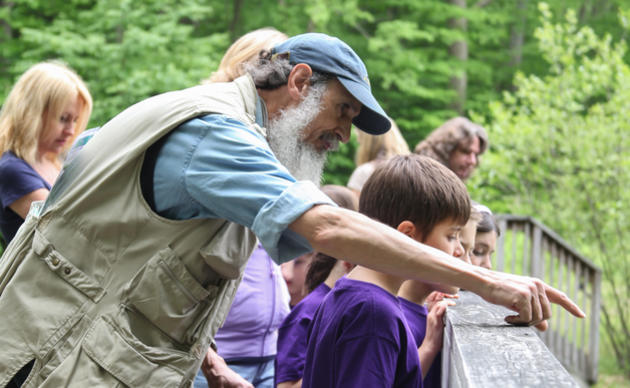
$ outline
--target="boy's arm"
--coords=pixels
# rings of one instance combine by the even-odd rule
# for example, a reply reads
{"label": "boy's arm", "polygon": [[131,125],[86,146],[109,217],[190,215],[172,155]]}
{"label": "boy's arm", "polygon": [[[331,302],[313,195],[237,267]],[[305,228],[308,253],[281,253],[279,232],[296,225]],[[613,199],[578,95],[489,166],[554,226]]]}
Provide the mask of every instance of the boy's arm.
{"label": "boy's arm", "polygon": [[427,317],[426,335],[422,343],[418,349],[418,353],[422,370],[422,378],[425,378],[434,361],[436,356],[442,348],[444,326],[443,319],[448,303],[445,301],[441,301],[434,304]]}
{"label": "boy's arm", "polygon": [[288,381],[280,383],[277,386],[277,388],[301,388],[302,383],[302,379],[295,381]]}
{"label": "boy's arm", "polygon": [[562,292],[557,290],[538,279],[501,273],[470,265],[433,248],[417,242],[394,229],[355,212],[326,205],[317,205],[308,210],[290,224],[290,229],[306,238],[315,250],[339,259],[366,266],[372,269],[401,277],[447,284],[470,290],[491,303],[502,305],[516,312],[517,315],[506,317],[508,323],[536,325],[542,331],[548,327],[546,320],[551,317],[551,303],[557,303],[577,317],[584,317],[584,313]]}

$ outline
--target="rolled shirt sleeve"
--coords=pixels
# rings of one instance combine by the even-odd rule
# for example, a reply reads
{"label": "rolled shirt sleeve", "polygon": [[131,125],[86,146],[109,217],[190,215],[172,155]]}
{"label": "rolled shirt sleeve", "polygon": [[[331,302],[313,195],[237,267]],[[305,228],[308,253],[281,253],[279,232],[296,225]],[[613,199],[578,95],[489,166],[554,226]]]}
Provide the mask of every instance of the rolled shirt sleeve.
{"label": "rolled shirt sleeve", "polygon": [[295,180],[288,171],[276,158],[262,134],[240,122],[222,115],[209,115],[185,122],[169,135],[158,155],[154,172],[154,191],[156,211],[163,216],[176,219],[205,218],[220,218],[246,226],[255,233],[270,256],[278,263],[289,260],[311,250],[310,244],[301,236],[287,229],[288,225],[313,206],[320,204],[336,205],[311,182]]}

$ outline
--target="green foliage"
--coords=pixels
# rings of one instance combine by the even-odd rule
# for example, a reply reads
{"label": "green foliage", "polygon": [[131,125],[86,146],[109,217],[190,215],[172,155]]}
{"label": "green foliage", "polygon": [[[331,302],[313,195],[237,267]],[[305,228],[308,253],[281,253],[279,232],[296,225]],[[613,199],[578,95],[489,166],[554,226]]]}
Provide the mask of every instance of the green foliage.
{"label": "green foliage", "polygon": [[223,51],[227,48],[229,41],[225,34],[219,33],[201,37],[195,37],[196,22],[213,17],[213,8],[203,7],[193,0],[182,1],[170,0],[143,2],[111,0],[96,1],[91,7],[74,11],[71,19],[65,18],[62,12],[48,27],[26,27],[21,29],[21,41],[24,46],[20,60],[15,63],[14,68],[21,71],[33,63],[46,58],[61,58],[77,71],[86,81],[95,101],[95,107],[91,122],[91,126],[100,125],[124,108],[146,97],[166,91],[195,85],[216,67]]}
{"label": "green foliage", "polygon": [[602,267],[605,283],[602,322],[621,368],[630,376],[630,345],[627,340],[630,309],[628,302],[630,291],[630,262],[624,237],[630,232],[630,220],[626,216],[630,198],[627,183],[630,179],[630,125],[624,115],[630,108],[630,67],[624,62],[625,43],[614,43],[609,35],[601,38],[589,27],[578,27],[576,13],[568,11],[563,22],[553,25],[551,9],[544,3],[540,5],[542,24],[536,31],[540,51],[549,64],[548,74],[544,77],[517,75],[514,82],[517,90],[513,93],[505,93],[502,101],[493,103],[490,108],[490,134],[492,146],[481,170],[471,183],[473,196],[501,212],[533,215],[551,227],[583,253]]}
{"label": "green foliage", "polygon": [[[338,36],[350,44],[365,61],[370,72],[373,91],[390,116],[394,118],[411,147],[444,121],[457,113],[451,108],[455,95],[449,84],[450,78],[465,71],[468,79],[465,112],[476,112],[481,118],[489,116],[488,102],[499,99],[503,90],[510,90],[515,71],[543,76],[549,71],[532,36],[534,29],[539,25],[534,2],[525,0],[469,1],[466,9],[456,7],[443,0],[414,1],[410,0],[299,0],[265,1],[254,4],[246,1],[168,0],[20,0],[0,3],[0,43],[0,88],[4,97],[18,75],[35,62],[54,58],[64,60],[85,79],[94,97],[95,105],[90,127],[100,125],[129,105],[154,94],[195,85],[215,69],[224,51],[232,41],[250,30],[265,26],[275,27],[291,35],[309,31],[319,31]],[[616,19],[616,10],[624,0],[553,0],[549,10],[564,12],[569,6],[578,10],[576,23],[594,25],[597,31],[610,33],[614,39],[624,34]],[[330,158],[325,181],[344,182],[352,169],[354,145],[350,144]],[[457,39],[466,41],[469,55],[466,61],[453,60],[448,47]],[[509,49],[513,30],[523,30],[524,42],[520,49]],[[467,19],[467,31],[452,30],[447,22],[456,16]],[[515,50],[523,57],[520,63],[510,63]]]}
{"label": "green foliage", "polygon": [[[628,107],[628,53],[621,42],[630,24],[630,11],[619,11],[619,7],[628,7],[628,0],[550,0],[540,13],[533,0],[469,0],[465,9],[455,7],[444,0],[280,0],[255,2],[239,0],[17,0],[0,2],[0,88],[3,99],[19,74],[33,63],[52,58],[64,60],[84,78],[96,102],[90,126],[100,125],[129,105],[156,93],[193,86],[212,73],[229,44],[247,31],[269,25],[292,35],[313,30],[339,36],[356,50],[369,68],[373,92],[391,117],[395,119],[411,148],[442,122],[456,114],[451,108],[455,95],[449,84],[450,77],[466,72],[468,83],[464,111],[476,121],[489,123],[491,146],[477,175],[469,182],[473,197],[491,205],[495,211],[528,214],[543,220],[607,270],[606,298],[628,294],[628,263],[623,234],[628,232],[627,208],[628,200],[628,129],[623,116]],[[355,139],[330,156],[323,182],[345,184],[354,166]],[[465,61],[453,60],[448,47],[456,40],[466,41],[469,58]],[[628,311],[610,305],[611,335],[618,335],[613,316],[628,317]],[[466,31],[452,30],[447,23],[456,16],[467,20]],[[564,23],[551,24],[551,14],[568,15]],[[623,293],[615,294],[612,281]]]}

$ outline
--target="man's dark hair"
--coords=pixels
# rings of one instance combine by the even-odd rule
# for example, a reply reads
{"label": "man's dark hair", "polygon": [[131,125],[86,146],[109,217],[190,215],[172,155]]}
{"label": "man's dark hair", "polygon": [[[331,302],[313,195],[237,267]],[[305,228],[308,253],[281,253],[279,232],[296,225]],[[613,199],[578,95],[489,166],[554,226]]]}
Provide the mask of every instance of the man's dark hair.
{"label": "man's dark hair", "polygon": [[395,228],[402,222],[406,220],[413,222],[425,239],[437,224],[445,220],[451,219],[460,224],[465,225],[470,215],[471,205],[467,189],[460,179],[450,170],[438,162],[428,157],[417,155],[403,155],[396,156],[377,167],[364,186],[360,196],[359,211],[367,216]]}
{"label": "man's dark hair", "polygon": [[[255,86],[260,89],[272,90],[287,84],[289,75],[294,66],[289,62],[288,58],[281,56],[273,57],[269,51],[264,50],[260,53],[258,61],[252,64],[246,65],[246,70],[253,78]],[[329,81],[335,77],[333,75],[313,71],[310,81],[311,85]]]}

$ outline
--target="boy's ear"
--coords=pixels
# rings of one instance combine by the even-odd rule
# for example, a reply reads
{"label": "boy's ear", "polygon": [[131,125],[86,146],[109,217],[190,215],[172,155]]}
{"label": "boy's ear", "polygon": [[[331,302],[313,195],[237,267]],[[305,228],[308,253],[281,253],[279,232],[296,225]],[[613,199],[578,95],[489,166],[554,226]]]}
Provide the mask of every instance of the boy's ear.
{"label": "boy's ear", "polygon": [[405,220],[400,223],[396,229],[400,232],[406,235],[411,238],[415,239],[418,232],[416,228],[414,223],[408,220]]}
{"label": "boy's ear", "polygon": [[342,264],[344,268],[345,272],[350,272],[348,271],[352,270],[355,265],[347,261],[342,261]]}

